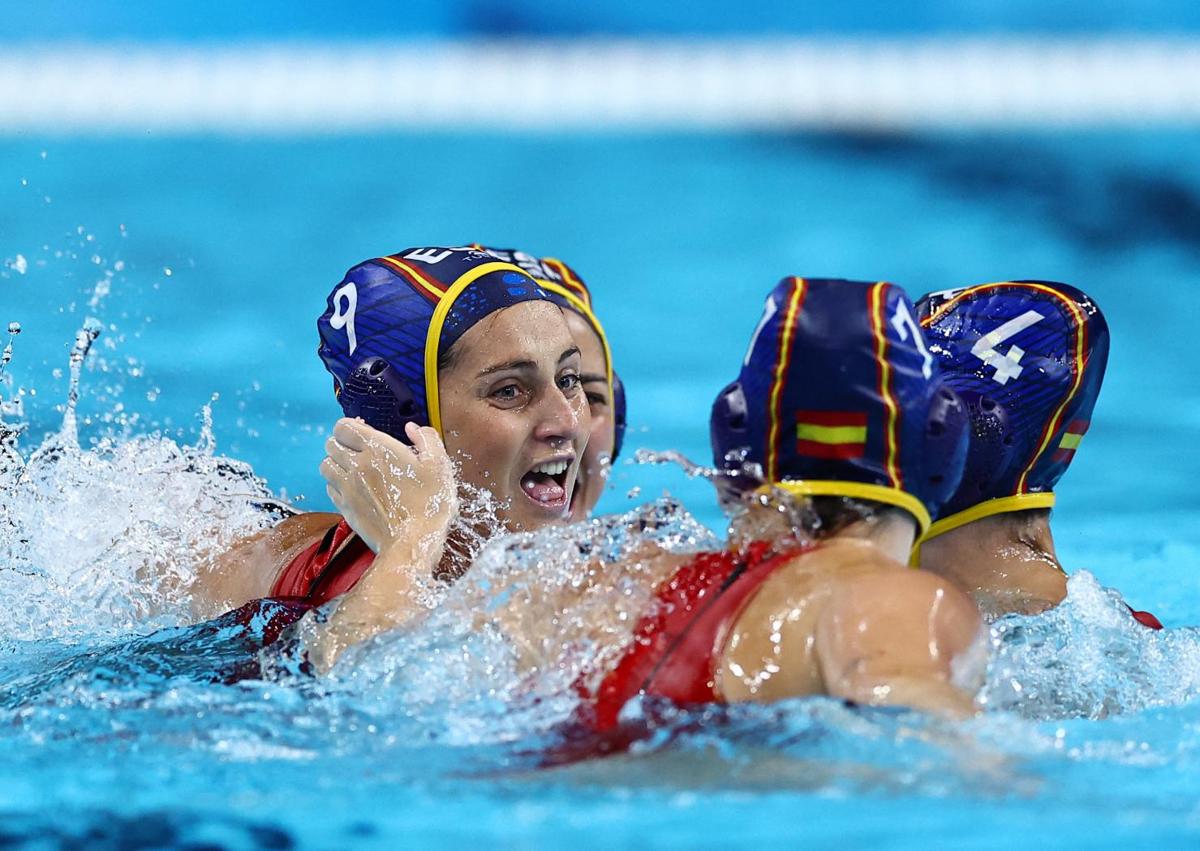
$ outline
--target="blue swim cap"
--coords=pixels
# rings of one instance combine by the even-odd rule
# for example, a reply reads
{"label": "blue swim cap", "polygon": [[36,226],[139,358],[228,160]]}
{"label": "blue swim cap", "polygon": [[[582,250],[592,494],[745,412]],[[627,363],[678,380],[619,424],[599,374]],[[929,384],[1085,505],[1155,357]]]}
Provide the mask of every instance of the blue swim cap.
{"label": "blue swim cap", "polygon": [[912,305],[902,290],[894,284],[788,277],[770,293],[737,380],[720,392],[712,411],[711,432],[715,465],[732,473],[735,486],[747,463],[761,467],[761,476],[747,476],[746,488],[771,484],[802,495],[835,495],[876,501],[901,507],[914,517],[922,533],[958,483],[966,450],[967,417],[960,401],[941,379],[936,361],[927,350]]}
{"label": "blue swim cap", "polygon": [[1104,375],[1109,345],[1107,323],[1094,301],[1080,290],[1062,283],[1012,280],[926,295],[917,304],[920,320],[943,373],[968,407],[972,427],[967,461],[961,484],[946,505],[944,515],[926,537],[933,537],[976,519],[1004,512],[1053,506],[1053,488],[1068,467],[1088,426]]}
{"label": "blue swim cap", "polygon": [[623,385],[614,370],[609,342],[603,327],[593,310],[591,293],[579,275],[563,261],[549,257],[541,258],[529,253],[514,249],[497,249],[474,243],[474,247],[491,255],[497,259],[520,267],[551,292],[551,299],[581,315],[592,328],[601,342],[614,415],[614,446],[611,460],[615,461],[620,451],[626,429],[626,401]]}
{"label": "blue swim cap", "polygon": [[[530,300],[552,300],[551,294],[518,267],[473,248],[420,247],[366,261],[350,269],[327,298],[327,308],[317,322],[320,339],[318,353],[335,381],[335,393],[348,416],[364,416],[368,423],[404,440],[403,425],[409,420],[441,430],[437,376],[439,359],[468,329],[493,312]],[[373,421],[370,416],[386,407],[378,399],[397,396],[388,413]]]}

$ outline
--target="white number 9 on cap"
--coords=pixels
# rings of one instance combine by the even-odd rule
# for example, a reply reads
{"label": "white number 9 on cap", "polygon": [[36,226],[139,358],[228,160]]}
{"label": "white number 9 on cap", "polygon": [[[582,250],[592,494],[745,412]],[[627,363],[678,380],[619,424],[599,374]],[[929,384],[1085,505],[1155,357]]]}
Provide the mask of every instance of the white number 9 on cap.
{"label": "white number 9 on cap", "polygon": [[336,290],[333,297],[333,315],[329,318],[330,326],[334,329],[346,328],[349,347],[349,354],[353,354],[357,346],[354,319],[357,302],[357,291],[355,283],[349,282]]}

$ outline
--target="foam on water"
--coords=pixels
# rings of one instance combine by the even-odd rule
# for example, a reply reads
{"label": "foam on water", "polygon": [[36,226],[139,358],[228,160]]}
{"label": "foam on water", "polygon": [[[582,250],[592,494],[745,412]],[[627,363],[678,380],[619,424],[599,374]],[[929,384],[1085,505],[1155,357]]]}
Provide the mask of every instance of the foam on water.
{"label": "foam on water", "polygon": [[578,685],[593,685],[621,655],[639,619],[651,603],[658,577],[651,561],[638,560],[638,551],[653,545],[675,552],[698,551],[719,545],[712,535],[679,505],[666,498],[626,513],[571,526],[497,538],[481,551],[469,573],[444,592],[437,608],[417,623],[352,649],[340,661],[331,679],[355,690],[386,714],[398,708],[425,721],[430,735],[462,744],[511,740],[546,730],[566,720],[579,702]]}
{"label": "foam on water", "polygon": [[1036,719],[1080,717],[1096,719],[1161,706],[1181,705],[1200,697],[1200,628],[1153,631],[1134,621],[1119,593],[1102,587],[1088,571],[1078,571],[1069,579],[1067,600],[1039,616],[1006,616],[992,625],[994,652],[987,682],[981,695],[985,706]]}
{"label": "foam on water", "polygon": [[[0,421],[3,453],[0,469],[0,524],[6,531],[0,548],[0,603],[6,611],[0,639],[35,640],[108,636],[186,620],[189,612],[188,590],[195,577],[195,565],[207,556],[223,551],[238,537],[267,525],[285,509],[247,465],[215,454],[210,409],[204,408],[200,437],[194,445],[181,445],[163,435],[103,436],[90,448],[80,447],[77,414],[82,366],[102,326],[90,318],[79,331],[69,359],[70,384],[61,427],[27,452],[20,443],[25,423]],[[20,415],[19,396],[7,400],[5,413]]]}

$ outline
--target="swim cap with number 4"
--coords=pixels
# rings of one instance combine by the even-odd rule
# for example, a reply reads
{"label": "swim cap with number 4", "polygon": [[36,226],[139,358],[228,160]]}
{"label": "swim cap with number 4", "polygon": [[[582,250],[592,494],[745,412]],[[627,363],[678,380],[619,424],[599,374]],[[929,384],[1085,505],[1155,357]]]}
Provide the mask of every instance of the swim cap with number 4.
{"label": "swim cap with number 4", "polygon": [[1068,467],[1088,427],[1104,375],[1109,343],[1106,321],[1094,301],[1079,289],[1060,283],[1037,281],[1008,281],[931,294],[916,304],[931,349],[948,380],[968,406],[972,427],[968,457],[963,479],[931,533],[935,535],[975,519],[997,513],[1052,506],[1054,501],[1053,488]]}

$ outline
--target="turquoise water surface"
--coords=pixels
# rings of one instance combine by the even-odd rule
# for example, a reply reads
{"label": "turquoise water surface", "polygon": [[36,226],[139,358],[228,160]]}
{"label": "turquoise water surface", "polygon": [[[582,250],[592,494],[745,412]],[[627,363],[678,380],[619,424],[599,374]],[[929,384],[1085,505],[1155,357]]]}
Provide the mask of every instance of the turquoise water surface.
{"label": "turquoise water surface", "polygon": [[[38,475],[3,492],[0,517],[12,531],[0,556],[0,603],[12,614],[0,640],[0,842],[125,847],[394,847],[402,842],[652,847],[773,843],[918,848],[940,839],[959,847],[1193,845],[1200,836],[1200,637],[1186,625],[1200,623],[1200,383],[1195,376],[1195,329],[1200,321],[1200,131],[1042,134],[447,135],[294,138],[132,137],[0,139],[0,321],[21,323],[0,393],[12,403],[3,419],[27,425],[17,447]],[[1008,277],[1065,280],[1094,295],[1113,331],[1109,373],[1090,432],[1060,488],[1054,528],[1063,563],[1081,573],[1059,612],[1000,624],[987,696],[1001,710],[961,726],[812,700],[663,722],[663,736],[635,756],[552,771],[535,769],[554,710],[532,708],[503,690],[503,652],[445,616],[418,634],[383,643],[332,682],[294,674],[285,658],[269,682],[212,683],[225,638],[181,630],[187,601],[169,586],[141,589],[139,569],[153,562],[188,576],[196,534],[215,541],[264,522],[238,498],[274,492],[311,509],[328,509],[316,468],[336,407],[315,351],[315,321],[329,289],[354,262],[413,245],[475,241],[564,257],[590,282],[630,396],[630,448],[672,449],[707,462],[707,412],[715,392],[733,376],[766,292],[784,274],[895,280],[912,294]],[[708,528],[722,528],[708,485],[671,467],[636,465],[626,452],[601,509],[624,512],[669,490]],[[70,348],[89,317],[102,329],[81,372],[80,448],[56,442],[68,393]],[[1131,604],[1156,612],[1171,630],[1159,636],[1128,630],[1098,586],[1118,587]],[[222,465],[213,454],[243,460],[267,485]],[[210,402],[215,450],[202,426]]]}

